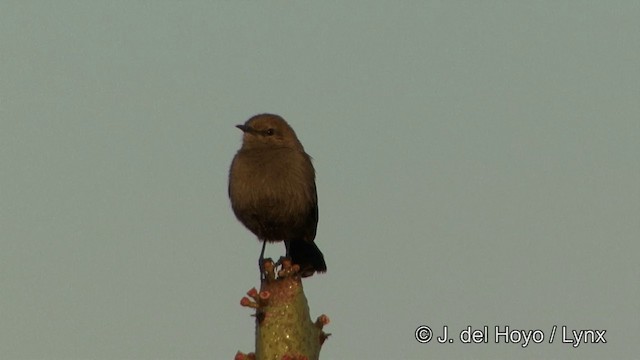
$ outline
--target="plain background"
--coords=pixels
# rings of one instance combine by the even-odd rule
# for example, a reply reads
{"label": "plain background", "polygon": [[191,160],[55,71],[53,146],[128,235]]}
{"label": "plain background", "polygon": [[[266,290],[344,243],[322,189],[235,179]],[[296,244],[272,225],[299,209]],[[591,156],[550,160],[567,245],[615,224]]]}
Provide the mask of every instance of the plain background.
{"label": "plain background", "polygon": [[[258,284],[256,264],[260,245],[234,218],[227,199],[227,170],[242,136],[234,126],[259,112],[275,112],[288,119],[315,162],[321,211],[317,242],[326,256],[329,272],[304,281],[313,318],[325,312],[333,321],[325,330],[334,334],[322,349],[321,359],[630,359],[639,356],[640,273],[640,6],[638,2],[540,1],[326,2],[63,1],[1,1],[0,6],[0,350],[2,359],[231,359],[237,350],[252,351],[254,328],[250,310],[238,305],[246,290]],[[606,330],[606,344],[563,345],[559,333],[554,344],[494,344],[492,330],[495,325],[550,333],[552,326]],[[453,337],[468,325],[491,328],[489,344],[418,344],[413,335],[419,325],[449,326]],[[279,243],[269,247],[269,256],[279,257],[285,248]]]}

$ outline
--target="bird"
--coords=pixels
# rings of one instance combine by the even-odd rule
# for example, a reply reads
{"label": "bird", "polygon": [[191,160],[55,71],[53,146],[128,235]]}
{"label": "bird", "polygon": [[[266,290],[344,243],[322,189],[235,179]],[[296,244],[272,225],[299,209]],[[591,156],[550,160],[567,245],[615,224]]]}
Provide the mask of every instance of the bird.
{"label": "bird", "polygon": [[228,193],[233,211],[237,219],[263,243],[259,264],[261,272],[266,242],[285,242],[286,256],[300,267],[299,274],[303,277],[308,277],[317,272],[326,272],[327,268],[323,254],[314,242],[316,236],[318,220],[318,204],[314,170],[311,157],[307,154],[292,127],[279,115],[265,113],[253,116],[242,125],[236,125],[243,133],[242,145],[232,160],[229,172]]}

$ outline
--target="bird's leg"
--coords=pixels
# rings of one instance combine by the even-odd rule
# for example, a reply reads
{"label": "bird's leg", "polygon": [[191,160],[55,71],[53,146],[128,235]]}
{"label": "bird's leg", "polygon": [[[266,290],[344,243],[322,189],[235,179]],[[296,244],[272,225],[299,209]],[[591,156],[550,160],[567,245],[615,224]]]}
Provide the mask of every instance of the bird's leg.
{"label": "bird's leg", "polygon": [[263,280],[265,275],[264,262],[264,256],[266,245],[266,241],[267,240],[263,241],[263,244],[259,259],[259,265],[260,275],[260,279]]}
{"label": "bird's leg", "polygon": [[289,266],[291,265],[291,259],[290,255],[291,249],[291,240],[284,240],[285,247],[286,251],[285,256],[280,258],[279,262],[281,266],[288,262]]}
{"label": "bird's leg", "polygon": [[290,240],[284,240],[286,251],[285,257],[290,258]]}

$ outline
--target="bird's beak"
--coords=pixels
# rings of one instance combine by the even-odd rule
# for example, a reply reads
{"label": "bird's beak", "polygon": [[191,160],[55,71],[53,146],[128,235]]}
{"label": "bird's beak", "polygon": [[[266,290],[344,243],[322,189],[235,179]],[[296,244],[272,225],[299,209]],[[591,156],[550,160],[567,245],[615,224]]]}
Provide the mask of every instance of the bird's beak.
{"label": "bird's beak", "polygon": [[254,134],[254,135],[259,132],[254,128],[250,126],[240,124],[242,125],[236,125],[236,127],[243,131],[246,134]]}

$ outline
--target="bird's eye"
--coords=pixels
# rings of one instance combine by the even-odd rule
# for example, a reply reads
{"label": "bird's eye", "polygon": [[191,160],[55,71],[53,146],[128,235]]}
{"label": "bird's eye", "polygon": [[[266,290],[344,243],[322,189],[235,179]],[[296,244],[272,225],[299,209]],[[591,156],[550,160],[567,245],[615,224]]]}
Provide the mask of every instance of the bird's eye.
{"label": "bird's eye", "polygon": [[271,129],[267,129],[265,132],[265,133],[267,136],[271,136],[274,135],[275,131],[274,129],[270,128]]}

